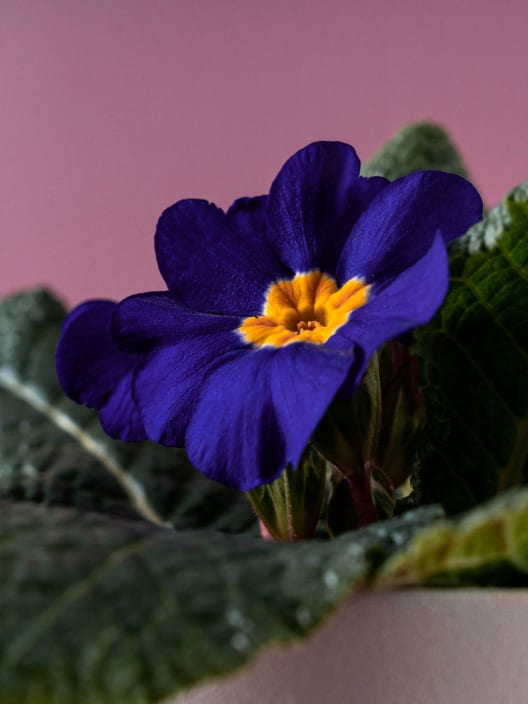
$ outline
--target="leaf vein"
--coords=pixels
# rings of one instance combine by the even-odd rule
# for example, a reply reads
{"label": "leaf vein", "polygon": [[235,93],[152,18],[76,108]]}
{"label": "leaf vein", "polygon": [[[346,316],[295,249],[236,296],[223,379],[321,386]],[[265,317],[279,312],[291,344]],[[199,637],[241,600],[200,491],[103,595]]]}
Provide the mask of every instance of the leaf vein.
{"label": "leaf vein", "polygon": [[0,367],[0,383],[6,390],[27,403],[34,409],[44,415],[58,427],[69,435],[89,453],[98,460],[105,469],[113,475],[126,492],[137,511],[147,520],[158,525],[166,525],[162,519],[149,502],[141,485],[113,458],[109,456],[103,444],[87,433],[61,409],[49,403],[37,389],[21,381],[14,371],[8,367]]}
{"label": "leaf vein", "polygon": [[63,609],[81,598],[103,578],[113,568],[144,548],[153,539],[152,535],[147,538],[143,537],[123,547],[116,550],[112,553],[90,573],[71,585],[31,623],[31,627],[11,643],[6,660],[11,668],[24,657],[34,644],[38,641],[60,616]]}
{"label": "leaf vein", "polygon": [[502,244],[501,238],[500,237],[497,243],[497,248],[503,257],[513,270],[516,272],[520,279],[526,283],[528,283],[528,277],[525,271],[520,267],[517,264],[504,248]]}

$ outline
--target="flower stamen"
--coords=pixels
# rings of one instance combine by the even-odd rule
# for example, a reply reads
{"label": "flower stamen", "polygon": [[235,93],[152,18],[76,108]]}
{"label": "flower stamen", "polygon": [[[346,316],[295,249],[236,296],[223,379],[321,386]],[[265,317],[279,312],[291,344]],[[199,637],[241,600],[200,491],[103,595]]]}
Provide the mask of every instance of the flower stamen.
{"label": "flower stamen", "polygon": [[301,334],[304,331],[314,331],[317,327],[321,327],[321,323],[318,321],[301,321],[297,323],[297,334]]}

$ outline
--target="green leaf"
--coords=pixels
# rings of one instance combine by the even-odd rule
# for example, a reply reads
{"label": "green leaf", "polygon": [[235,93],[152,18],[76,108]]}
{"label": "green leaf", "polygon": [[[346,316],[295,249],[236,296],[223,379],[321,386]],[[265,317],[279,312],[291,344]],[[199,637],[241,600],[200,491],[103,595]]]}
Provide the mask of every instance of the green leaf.
{"label": "green leaf", "polygon": [[467,177],[467,172],[461,158],[446,132],[441,126],[427,122],[417,122],[407,126],[400,131],[375,154],[364,167],[362,172],[364,176],[383,176],[391,180],[395,179],[417,170],[441,170]]}
{"label": "green leaf", "polygon": [[425,385],[427,423],[421,441],[415,483],[420,503],[440,501],[449,512],[462,511],[524,481],[528,458],[528,255],[528,182],[513,191],[502,205],[492,211],[483,222],[474,227],[458,247],[451,260],[451,287],[443,307],[430,324],[416,332],[417,344]]}
{"label": "green leaf", "polygon": [[193,469],[183,451],[147,443],[120,443],[109,438],[101,429],[97,413],[72,402],[62,394],[55,372],[55,350],[65,312],[62,304],[46,291],[39,290],[6,298],[0,305],[0,497],[30,500],[129,515],[140,515],[154,522],[169,522],[178,527],[213,527],[227,531],[256,530],[256,522],[245,496],[205,479]]}
{"label": "green leaf", "polygon": [[204,677],[226,673],[241,666],[266,643],[289,642],[305,635],[328,614],[354,587],[362,586],[379,564],[439,514],[434,510],[422,510],[393,521],[357,531],[327,542],[277,543],[210,532],[176,532],[139,521],[112,520],[103,515],[60,508],[47,509],[34,504],[5,502],[0,507],[2,518],[0,525],[0,677],[3,704],[150,704],[191,685]]}
{"label": "green leaf", "polygon": [[461,518],[437,522],[417,535],[404,550],[394,556],[383,566],[375,581],[378,586],[399,586],[424,584],[435,585],[458,585],[483,584],[488,586],[504,584],[522,586],[528,586],[528,489],[518,489],[506,493],[488,503],[473,510]]}

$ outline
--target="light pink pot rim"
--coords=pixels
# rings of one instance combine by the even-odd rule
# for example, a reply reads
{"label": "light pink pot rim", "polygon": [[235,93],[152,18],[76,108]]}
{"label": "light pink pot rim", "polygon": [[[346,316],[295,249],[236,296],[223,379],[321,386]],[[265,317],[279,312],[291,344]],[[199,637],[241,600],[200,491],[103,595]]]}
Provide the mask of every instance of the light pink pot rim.
{"label": "light pink pot rim", "polygon": [[179,696],[167,699],[164,704],[324,704],[330,703],[389,704],[471,704],[517,704],[528,699],[528,671],[526,667],[526,648],[528,640],[528,590],[425,590],[421,589],[351,595],[336,611],[306,642],[287,647],[274,646],[263,650],[245,670],[220,680],[207,682]]}

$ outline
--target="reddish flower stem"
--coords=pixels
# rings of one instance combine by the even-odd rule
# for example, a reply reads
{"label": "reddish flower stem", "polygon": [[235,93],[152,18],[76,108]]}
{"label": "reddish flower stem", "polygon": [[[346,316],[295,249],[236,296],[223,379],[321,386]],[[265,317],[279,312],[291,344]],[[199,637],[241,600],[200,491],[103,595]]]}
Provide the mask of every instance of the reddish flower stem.
{"label": "reddish flower stem", "polygon": [[357,521],[357,527],[361,527],[366,526],[378,521],[380,517],[372,499],[370,476],[371,472],[370,463],[367,463],[362,470],[345,470],[341,469],[346,476],[353,500]]}

